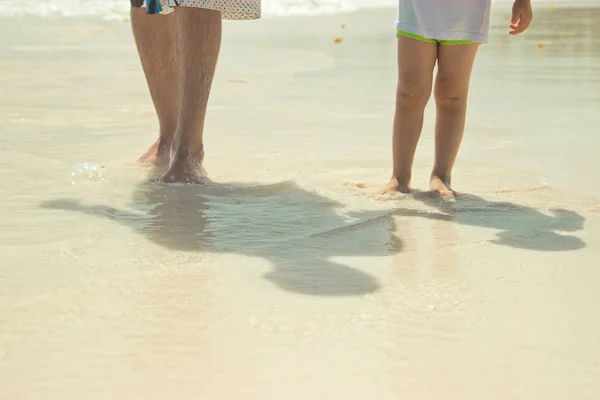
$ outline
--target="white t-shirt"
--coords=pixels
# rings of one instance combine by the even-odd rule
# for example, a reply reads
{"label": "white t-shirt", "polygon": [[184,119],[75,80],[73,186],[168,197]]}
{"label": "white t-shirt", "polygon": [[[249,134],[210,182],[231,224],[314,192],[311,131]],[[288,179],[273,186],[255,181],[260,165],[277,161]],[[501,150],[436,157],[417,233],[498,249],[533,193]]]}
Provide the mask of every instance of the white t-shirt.
{"label": "white t-shirt", "polygon": [[443,40],[465,40],[486,43],[488,37],[491,0],[399,0],[399,16],[395,26],[399,30],[422,36],[430,39]]}

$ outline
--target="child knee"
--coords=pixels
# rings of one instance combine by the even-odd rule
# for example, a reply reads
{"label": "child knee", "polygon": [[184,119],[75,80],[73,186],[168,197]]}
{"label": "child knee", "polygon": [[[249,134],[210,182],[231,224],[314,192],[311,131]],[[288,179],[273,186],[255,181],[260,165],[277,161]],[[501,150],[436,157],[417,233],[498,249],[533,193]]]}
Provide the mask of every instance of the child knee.
{"label": "child knee", "polygon": [[434,93],[435,100],[438,107],[442,107],[452,109],[465,108],[467,101],[468,91],[457,87],[451,84],[437,83]]}
{"label": "child knee", "polygon": [[397,90],[397,103],[399,106],[412,107],[424,107],[429,99],[431,92],[431,88],[429,88],[424,85],[417,82],[405,81],[407,82],[399,82]]}

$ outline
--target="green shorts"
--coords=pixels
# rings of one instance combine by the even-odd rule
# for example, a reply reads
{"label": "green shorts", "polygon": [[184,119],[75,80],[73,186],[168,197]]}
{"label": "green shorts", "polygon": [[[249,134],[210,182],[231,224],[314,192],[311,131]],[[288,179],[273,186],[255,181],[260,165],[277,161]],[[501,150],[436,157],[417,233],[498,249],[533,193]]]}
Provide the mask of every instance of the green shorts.
{"label": "green shorts", "polygon": [[438,46],[449,45],[460,45],[477,43],[477,42],[466,40],[443,40],[431,39],[415,34],[401,30],[397,30],[397,36],[403,36],[428,43],[432,43]]}

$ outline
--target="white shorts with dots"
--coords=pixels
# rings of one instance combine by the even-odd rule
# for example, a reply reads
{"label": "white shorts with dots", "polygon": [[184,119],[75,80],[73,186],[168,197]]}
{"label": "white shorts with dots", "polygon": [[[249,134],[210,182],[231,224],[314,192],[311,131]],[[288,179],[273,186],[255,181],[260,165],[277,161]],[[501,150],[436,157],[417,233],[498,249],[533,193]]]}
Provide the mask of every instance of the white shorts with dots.
{"label": "white shorts with dots", "polygon": [[219,11],[222,13],[222,18],[230,20],[246,20],[259,19],[261,16],[261,0],[160,0],[161,5],[163,10],[162,13],[167,13],[172,12],[174,7],[180,6],[187,7],[195,7]]}

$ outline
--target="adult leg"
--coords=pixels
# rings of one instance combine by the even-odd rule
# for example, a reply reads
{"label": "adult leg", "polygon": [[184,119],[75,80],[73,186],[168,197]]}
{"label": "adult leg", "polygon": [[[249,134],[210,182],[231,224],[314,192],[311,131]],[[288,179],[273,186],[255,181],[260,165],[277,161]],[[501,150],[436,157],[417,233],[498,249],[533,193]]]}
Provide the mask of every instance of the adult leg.
{"label": "adult leg", "polygon": [[176,60],[178,72],[180,92],[178,120],[176,132],[173,143],[169,170],[162,179],[165,182],[176,182],[197,184],[204,183],[205,173],[203,166],[204,151],[203,138],[203,132],[208,100],[220,49],[222,25],[220,12],[216,11],[193,7],[177,7],[175,14],[175,24]]}
{"label": "adult leg", "polygon": [[168,165],[169,161],[172,141],[176,130],[178,107],[178,82],[176,78],[176,70],[174,56],[174,23],[175,17],[173,13],[165,15],[153,15],[147,14],[144,7],[140,8],[132,7],[131,12],[131,18],[133,34],[159,122],[159,138],[137,162],[143,165]]}
{"label": "adult leg", "polygon": [[440,46],[438,54],[438,71],[435,84],[434,95],[436,103],[435,150],[435,161],[431,177],[430,188],[444,195],[455,195],[451,187],[451,174],[462,139],[464,132],[466,117],[468,91],[473,64],[479,44],[471,44]]}
{"label": "adult leg", "polygon": [[387,193],[398,191],[405,193],[409,192],[412,173],[412,167],[416,149],[423,125],[424,110],[431,94],[432,84],[432,77],[437,55],[437,46],[433,43],[423,41],[403,36],[398,36],[398,82],[396,100],[396,107],[393,130],[393,177],[382,192]]}

